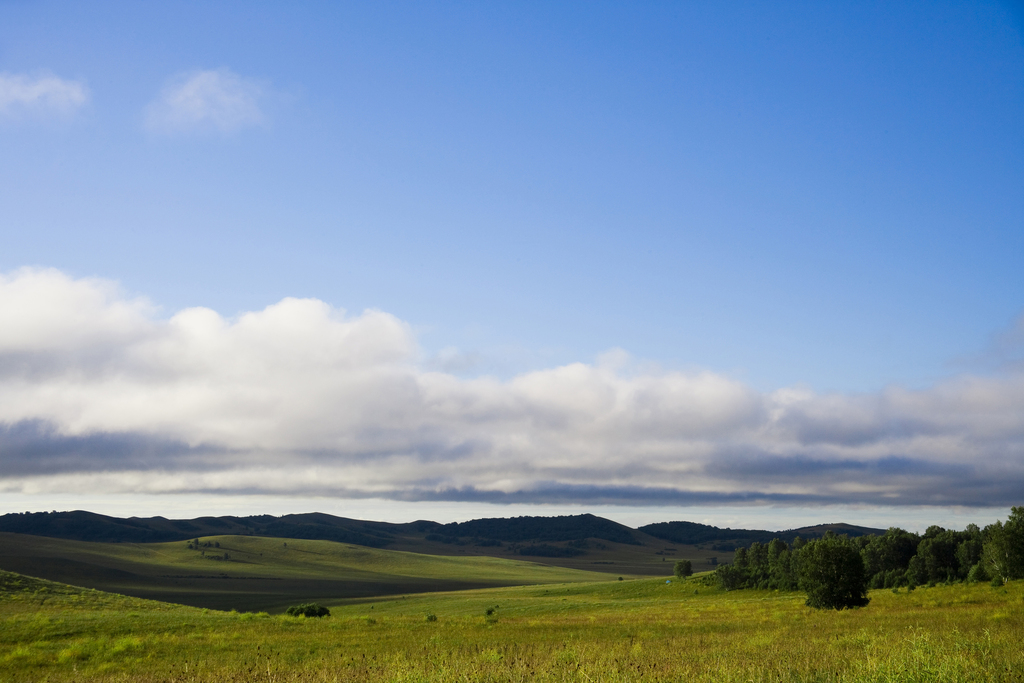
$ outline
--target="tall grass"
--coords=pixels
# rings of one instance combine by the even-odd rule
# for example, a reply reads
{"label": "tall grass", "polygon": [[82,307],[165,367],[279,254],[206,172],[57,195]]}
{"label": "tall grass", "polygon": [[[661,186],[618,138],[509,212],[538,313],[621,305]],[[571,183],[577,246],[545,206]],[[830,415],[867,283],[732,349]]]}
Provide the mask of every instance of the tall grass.
{"label": "tall grass", "polygon": [[1018,581],[996,590],[986,584],[945,586],[898,593],[874,591],[868,608],[839,612],[815,611],[803,606],[803,595],[756,591],[719,592],[690,582],[636,581],[508,588],[402,597],[369,603],[332,604],[330,618],[314,619],[198,610],[39,583],[5,590],[0,605],[0,681],[452,681],[1024,681],[1024,584]]}

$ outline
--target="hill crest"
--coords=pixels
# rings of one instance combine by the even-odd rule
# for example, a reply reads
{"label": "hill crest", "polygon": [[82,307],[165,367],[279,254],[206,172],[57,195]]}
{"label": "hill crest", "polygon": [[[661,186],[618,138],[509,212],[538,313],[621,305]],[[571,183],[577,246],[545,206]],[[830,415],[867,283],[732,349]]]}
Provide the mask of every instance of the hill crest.
{"label": "hill crest", "polygon": [[480,545],[507,543],[521,544],[570,543],[581,544],[588,539],[628,545],[644,544],[643,536],[686,545],[714,544],[738,546],[756,541],[767,542],[776,537],[789,541],[796,537],[815,538],[829,530],[854,536],[885,533],[884,530],[839,523],[818,525],[782,531],[721,528],[687,521],[660,522],[635,529],[602,517],[590,514],[546,517],[528,516],[505,518],[486,518],[446,524],[423,520],[403,524],[350,519],[317,512],[276,516],[271,515],[204,517],[189,519],[169,519],[160,516],[145,518],[120,518],[79,510],[63,512],[10,513],[0,516],[0,531],[83,541],[148,543],[186,540],[201,536],[228,534],[334,541],[377,548],[393,545],[404,538],[417,537],[445,544]]}

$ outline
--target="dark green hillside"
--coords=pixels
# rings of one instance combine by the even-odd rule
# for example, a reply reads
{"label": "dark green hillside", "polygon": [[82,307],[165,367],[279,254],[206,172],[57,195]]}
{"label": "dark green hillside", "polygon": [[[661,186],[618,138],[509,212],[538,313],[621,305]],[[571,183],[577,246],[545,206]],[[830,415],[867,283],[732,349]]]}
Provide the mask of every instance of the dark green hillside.
{"label": "dark green hillside", "polygon": [[451,538],[466,537],[518,543],[529,542],[548,543],[555,542],[580,541],[590,538],[640,546],[633,529],[607,519],[588,514],[548,517],[525,516],[512,518],[489,518],[449,524],[438,527],[433,533],[439,536]]}
{"label": "dark green hillside", "polygon": [[846,535],[852,538],[857,537],[871,535],[881,535],[886,533],[886,529],[879,529],[864,527],[842,523],[832,523],[799,528],[794,530],[783,532],[788,540],[790,536],[793,538],[800,537],[806,539],[819,538],[823,536],[826,532],[831,531],[839,535]]}
{"label": "dark green hillside", "polygon": [[240,522],[251,524],[252,534],[269,537],[317,540],[326,540],[378,548],[386,547],[394,542],[396,532],[401,532],[406,525],[397,525],[375,522],[366,522],[337,517],[321,513],[286,515],[278,518],[269,516],[238,518]]}
{"label": "dark green hillside", "polygon": [[[590,514],[548,517],[531,516],[480,519],[443,525],[429,520],[400,524],[349,519],[322,513],[291,514],[278,517],[267,515],[243,517],[230,516],[175,520],[160,517],[123,519],[84,511],[13,513],[0,516],[0,532],[99,542],[151,543],[191,539],[200,536],[223,534],[334,541],[378,548],[424,543],[437,546],[454,545],[484,548],[515,543],[518,554],[556,557],[582,554],[566,552],[566,544],[576,543],[577,550],[588,550],[583,544],[588,539],[635,546],[649,544],[651,538],[687,545],[708,545],[724,552],[756,541],[766,543],[777,537],[789,541],[796,537],[815,538],[830,530],[851,536],[882,534],[884,530],[841,524],[829,524],[778,532],[762,530],[732,529],[682,521],[651,524],[636,530],[610,520]],[[562,548],[561,556],[551,548]]]}
{"label": "dark green hillside", "polygon": [[298,514],[276,517],[269,515],[242,517],[204,517],[188,520],[172,520],[161,517],[123,519],[84,511],[16,513],[0,516],[0,532],[16,533],[83,541],[146,543],[186,540],[201,536],[220,534],[245,535],[332,541],[379,548],[392,544],[397,534],[415,533],[441,525],[431,522],[415,522],[408,524],[391,524],[347,519],[320,513]]}
{"label": "dark green hillside", "polygon": [[12,513],[0,516],[0,532],[14,533],[98,542],[158,542],[182,539],[200,532],[202,528],[196,521],[190,522],[183,520],[170,520],[160,517],[145,519],[132,518],[123,519],[82,511],[63,512]]}
{"label": "dark green hillside", "polygon": [[757,542],[766,544],[776,537],[791,543],[797,536],[806,539],[819,538],[829,530],[853,537],[873,534],[878,535],[884,534],[886,530],[863,527],[840,523],[836,524],[826,524],[783,531],[777,531],[719,528],[714,526],[684,521],[675,521],[651,524],[638,528],[643,532],[656,538],[682,544],[708,546],[719,550],[730,551]]}
{"label": "dark green hillside", "polygon": [[578,541],[591,538],[633,545],[640,545],[632,528],[589,514],[554,517],[527,517],[483,519],[443,525],[428,520],[399,524],[348,519],[322,513],[295,514],[278,517],[267,515],[243,517],[204,517],[188,520],[172,520],[161,517],[124,519],[82,511],[15,513],[0,516],[0,531],[58,538],[99,542],[159,542],[190,539],[201,535],[226,534],[336,541],[372,547],[384,547],[392,544],[399,538],[421,538],[432,535],[445,544],[461,539],[521,543],[544,543]]}

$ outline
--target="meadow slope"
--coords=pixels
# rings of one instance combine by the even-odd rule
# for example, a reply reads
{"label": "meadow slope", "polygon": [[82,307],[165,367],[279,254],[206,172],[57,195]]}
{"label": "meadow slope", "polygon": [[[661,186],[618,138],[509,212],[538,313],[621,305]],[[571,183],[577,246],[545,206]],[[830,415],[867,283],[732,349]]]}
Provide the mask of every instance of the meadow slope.
{"label": "meadow slope", "polygon": [[91,543],[13,534],[0,534],[0,569],[121,594],[214,609],[283,611],[289,604],[309,599],[330,600],[514,585],[608,580],[609,575],[510,559],[481,556],[437,556],[370,548],[326,541],[233,536],[201,537],[199,547],[180,541],[165,543]]}
{"label": "meadow slope", "polygon": [[656,579],[499,588],[390,598],[372,602],[331,603],[332,616],[322,619],[210,611],[88,591],[5,573],[0,574],[0,681],[368,681],[851,681],[1021,681],[1024,667],[1024,581],[997,588],[985,584],[938,586],[909,592],[873,591],[868,608],[841,612],[811,610],[803,605],[803,595],[750,590],[723,593],[691,581],[669,583]]}

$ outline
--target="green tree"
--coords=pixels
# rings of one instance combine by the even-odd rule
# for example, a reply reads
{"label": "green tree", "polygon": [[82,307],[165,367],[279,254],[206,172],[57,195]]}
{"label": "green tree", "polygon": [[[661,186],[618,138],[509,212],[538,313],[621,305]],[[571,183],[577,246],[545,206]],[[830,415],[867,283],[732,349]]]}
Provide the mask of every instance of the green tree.
{"label": "green tree", "polygon": [[962,535],[962,539],[957,547],[956,555],[960,579],[968,577],[973,568],[981,562],[983,550],[983,537],[980,529],[975,524],[969,524]]}
{"label": "green tree", "polygon": [[764,589],[769,588],[770,569],[769,560],[768,545],[757,542],[753,542],[749,547],[747,551],[747,572],[749,579],[749,587]]}
{"label": "green tree", "polygon": [[891,527],[881,536],[870,536],[861,553],[870,586],[874,588],[891,588],[906,583],[906,573],[911,559],[917,551],[921,539],[917,535],[896,527]]}
{"label": "green tree", "polygon": [[1024,578],[1024,507],[1013,507],[1006,523],[997,522],[985,529],[985,540],[983,548],[984,561],[989,574],[1004,581],[1012,579]]}
{"label": "green tree", "polygon": [[907,585],[912,588],[927,582],[927,568],[924,560],[918,555],[914,555],[910,560],[905,575]]}
{"label": "green tree", "polygon": [[[926,580],[929,584],[949,581],[958,578],[959,574],[956,554],[960,539],[960,534],[937,527],[930,527],[925,537],[918,546],[917,555],[923,561]],[[931,533],[936,528],[937,532]]]}
{"label": "green tree", "polygon": [[733,564],[719,566],[715,572],[716,579],[720,587],[727,591],[739,589],[746,587],[747,575]]}
{"label": "green tree", "polygon": [[808,593],[807,605],[814,608],[839,610],[867,605],[869,601],[866,595],[867,583],[863,561],[856,545],[847,538],[828,532],[824,537],[807,543],[800,551],[800,588]]}
{"label": "green tree", "polygon": [[682,579],[691,576],[693,572],[691,560],[685,559],[681,559],[676,562],[674,566],[674,573],[677,578]]}
{"label": "green tree", "polygon": [[794,569],[793,554],[788,545],[779,538],[775,538],[768,545],[769,583],[768,588],[782,590],[795,590],[798,586],[798,580]]}

